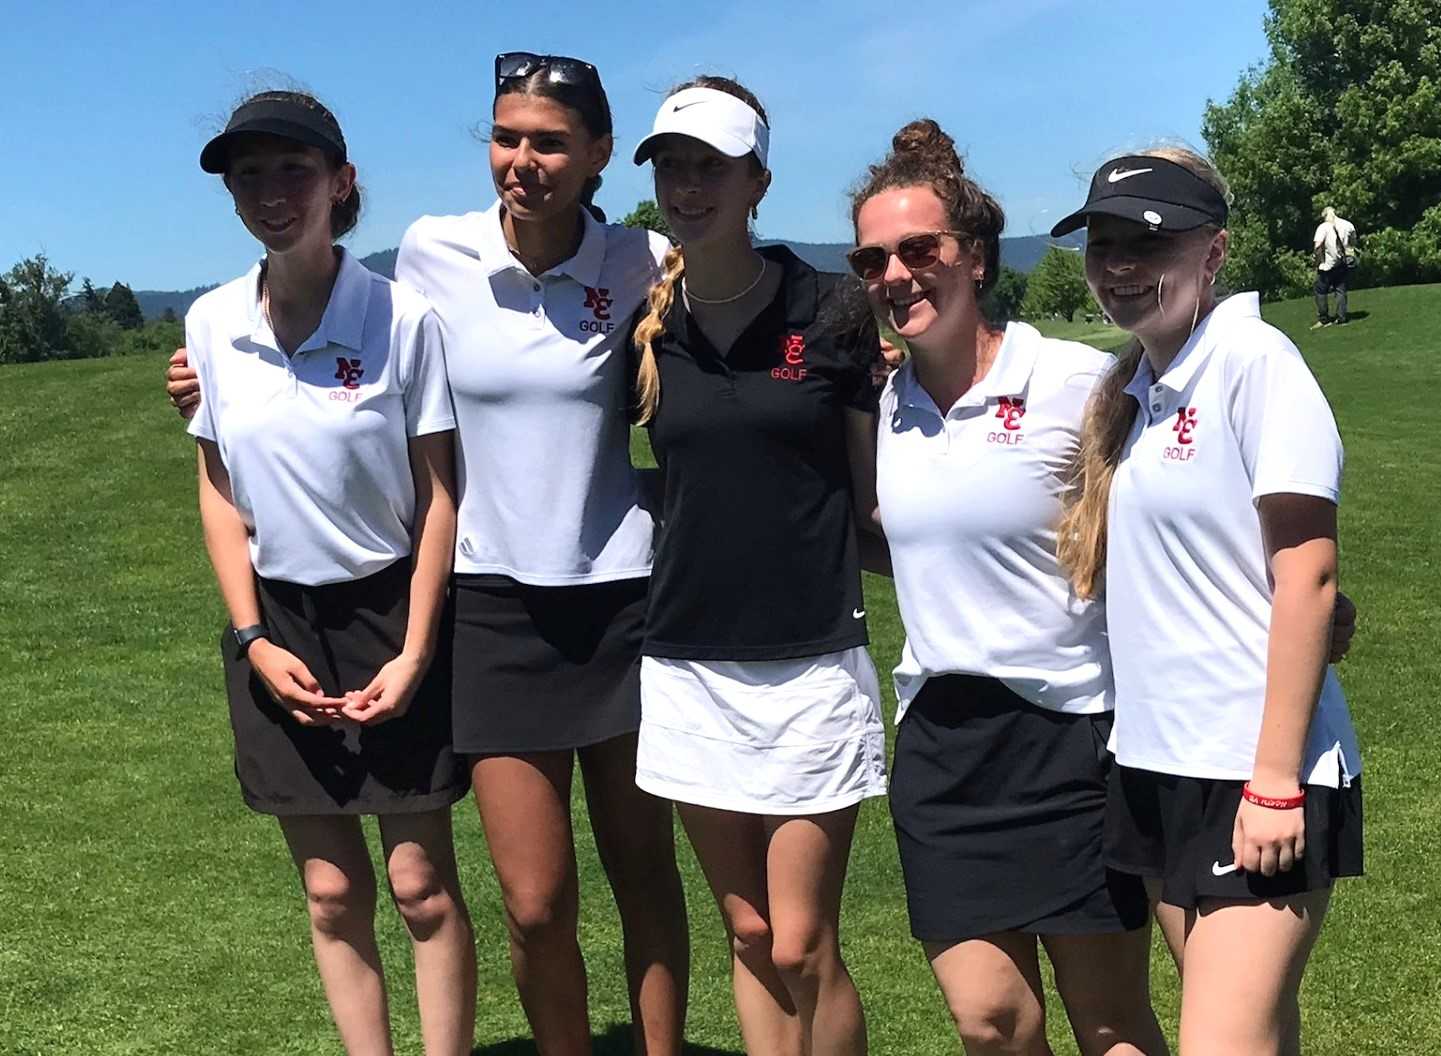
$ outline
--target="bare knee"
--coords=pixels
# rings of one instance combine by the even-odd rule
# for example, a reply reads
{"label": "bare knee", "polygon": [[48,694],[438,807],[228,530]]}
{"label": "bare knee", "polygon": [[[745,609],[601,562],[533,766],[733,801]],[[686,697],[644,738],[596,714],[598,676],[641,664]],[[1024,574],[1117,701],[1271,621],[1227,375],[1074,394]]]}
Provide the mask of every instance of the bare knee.
{"label": "bare knee", "polygon": [[769,923],[757,913],[749,911],[731,915],[727,920],[727,926],[730,933],[734,955],[744,963],[753,964],[771,961],[773,937]]}
{"label": "bare knee", "polygon": [[785,979],[811,979],[821,975],[833,952],[828,949],[823,934],[813,929],[789,929],[777,934],[772,941],[771,959],[777,970]]}
{"label": "bare knee", "polygon": [[389,880],[393,900],[413,938],[423,941],[460,912],[459,906],[438,872],[429,862],[410,862],[403,864],[392,863],[389,872]]}
{"label": "bare knee", "polygon": [[965,996],[947,995],[949,1010],[968,1053],[1022,1054],[1034,1052],[1044,1035],[1044,1022],[1039,1010],[1026,1004],[1011,1000],[1004,994],[971,993]]}
{"label": "bare knee", "polygon": [[565,893],[530,887],[505,892],[504,897],[507,924],[512,941],[518,946],[530,949],[537,949],[559,944],[572,944],[576,941],[577,923],[577,909],[572,898]]}
{"label": "bare knee", "polygon": [[346,937],[353,934],[358,928],[370,928],[374,917],[375,892],[372,880],[352,877],[336,869],[313,870],[305,878],[305,890],[308,910],[313,929],[318,933],[334,937]]}

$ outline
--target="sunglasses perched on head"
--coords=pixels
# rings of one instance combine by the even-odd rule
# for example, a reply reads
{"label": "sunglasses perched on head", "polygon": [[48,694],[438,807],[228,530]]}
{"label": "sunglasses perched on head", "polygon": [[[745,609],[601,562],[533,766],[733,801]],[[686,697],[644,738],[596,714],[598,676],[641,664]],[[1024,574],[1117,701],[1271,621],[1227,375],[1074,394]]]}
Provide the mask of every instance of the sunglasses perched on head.
{"label": "sunglasses perched on head", "polygon": [[884,275],[891,255],[896,255],[903,265],[911,270],[928,268],[937,264],[940,258],[942,237],[950,236],[959,240],[967,237],[964,233],[953,231],[938,231],[913,234],[900,239],[893,248],[878,244],[860,246],[849,251],[846,256],[852,270],[862,281],[876,281]]}
{"label": "sunglasses perched on head", "polygon": [[542,55],[526,52],[499,53],[495,60],[495,73],[497,90],[507,82],[526,78],[540,70],[545,70],[550,82],[580,88],[600,90],[599,76],[594,66],[581,60],[564,56]]}

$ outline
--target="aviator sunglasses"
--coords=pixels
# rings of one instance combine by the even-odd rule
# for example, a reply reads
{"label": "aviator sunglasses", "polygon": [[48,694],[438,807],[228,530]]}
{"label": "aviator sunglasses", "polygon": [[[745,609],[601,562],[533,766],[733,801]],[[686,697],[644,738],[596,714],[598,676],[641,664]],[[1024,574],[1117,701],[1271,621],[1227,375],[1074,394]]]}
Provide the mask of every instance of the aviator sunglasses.
{"label": "aviator sunglasses", "polygon": [[542,55],[526,52],[509,52],[496,55],[495,72],[497,90],[507,82],[528,77],[542,69],[547,70],[549,82],[596,91],[600,89],[600,80],[595,67],[581,60],[564,56]]}
{"label": "aviator sunglasses", "polygon": [[893,251],[884,245],[875,244],[857,247],[849,251],[846,256],[852,270],[863,281],[877,281],[884,276],[892,252],[898,257],[903,265],[911,270],[931,268],[940,260],[941,238],[947,235],[959,239],[966,237],[963,232],[949,231],[937,231],[910,235],[898,241]]}

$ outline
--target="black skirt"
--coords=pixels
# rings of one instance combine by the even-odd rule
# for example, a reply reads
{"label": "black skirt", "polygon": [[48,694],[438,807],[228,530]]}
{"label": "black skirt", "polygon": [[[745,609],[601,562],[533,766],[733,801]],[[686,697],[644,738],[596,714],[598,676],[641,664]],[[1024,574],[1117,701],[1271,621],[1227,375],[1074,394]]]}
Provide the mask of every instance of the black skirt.
{"label": "black skirt", "polygon": [[[220,639],[235,746],[235,768],[246,804],[258,812],[275,815],[380,814],[421,812],[449,806],[465,795],[469,788],[463,761],[450,750],[449,643],[443,635],[434,660],[405,715],[375,726],[303,727],[271,697],[247,660],[238,656],[229,625]],[[352,582],[313,587],[257,578],[260,607],[273,643],[300,657],[328,697],[363,688],[403,647],[407,621],[411,564],[406,558],[373,575]]]}
{"label": "black skirt", "polygon": [[1291,870],[1270,877],[1234,869],[1232,838],[1243,782],[1172,775],[1117,765],[1111,776],[1105,838],[1106,859],[1114,868],[1161,881],[1163,902],[1191,909],[1203,898],[1258,899],[1283,898],[1330,887],[1335,878],[1363,875],[1364,865],[1362,790],[1359,776],[1341,788],[1307,784],[1304,811],[1305,851]]}
{"label": "black skirt", "polygon": [[526,585],[503,576],[455,576],[453,710],[455,750],[468,756],[575,749],[636,732],[640,721],[639,661],[649,580],[644,578],[560,587]]}
{"label": "black skirt", "polygon": [[1106,748],[1111,714],[1073,715],[1040,708],[1021,698],[996,679],[961,674],[929,678],[897,729],[890,795],[913,935],[922,941],[952,942],[1010,930],[1040,934],[1087,934],[1124,931],[1144,926],[1149,914],[1140,878],[1108,870],[1103,860],[1102,845],[1107,779],[1112,760]]}

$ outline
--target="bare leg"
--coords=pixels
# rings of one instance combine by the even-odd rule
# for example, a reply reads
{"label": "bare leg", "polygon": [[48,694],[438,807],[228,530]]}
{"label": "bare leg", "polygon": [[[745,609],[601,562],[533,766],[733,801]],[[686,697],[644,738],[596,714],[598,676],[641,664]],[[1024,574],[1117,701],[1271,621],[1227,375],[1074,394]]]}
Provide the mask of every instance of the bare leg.
{"label": "bare leg", "polygon": [[570,751],[479,757],[472,764],[472,786],[502,894],[509,932],[512,972],[540,1056],[589,1056],[591,1049],[586,973],[577,937],[578,881],[569,806],[573,757]]}
{"label": "bare leg", "polygon": [[738,1020],[747,1052],[761,1056],[804,1056],[801,1025],[793,1001],[772,960],[772,938],[766,876],[767,838],[762,817],[677,803],[677,809],[719,908],[732,946],[733,984]]}
{"label": "bare leg", "polygon": [[1044,993],[1035,936],[1016,932],[1005,932],[954,943],[927,942],[923,944],[968,1056],[1054,1056],[1046,1038]]}
{"label": "bare leg", "polygon": [[279,822],[303,883],[308,907],[315,960],[341,1040],[349,1056],[393,1056],[385,988],[374,928],[376,897],[375,876],[358,817],[336,815],[281,816]]}
{"label": "bare leg", "polygon": [[1321,928],[1329,901],[1329,889],[1270,901],[1207,900],[1202,903],[1186,943],[1180,1031],[1181,1056],[1300,1056],[1297,995],[1308,957]]}
{"label": "bare leg", "polygon": [[1165,1056],[1170,1052],[1151,1005],[1149,990],[1150,927],[1127,932],[1081,935],[1044,935],[1041,940],[1054,969],[1055,981],[1082,1056]]}
{"label": "bare leg", "polygon": [[1154,918],[1160,928],[1179,975],[1182,974],[1186,936],[1194,919],[1194,913],[1177,906],[1161,901],[1161,880],[1146,878],[1144,882]]}
{"label": "bare leg", "polygon": [[679,1056],[683,1043],[689,969],[689,940],[684,891],[676,864],[671,802],[651,796],[635,785],[636,735],[632,734],[580,750],[579,754],[593,834],[621,917],[635,1052],[644,1056]]}
{"label": "bare leg", "polygon": [[426,1056],[469,1056],[473,1047],[476,992],[476,969],[474,937],[458,879],[451,830],[451,812],[448,807],[425,813],[381,816],[379,822],[392,896],[412,939],[422,1034]]}
{"label": "bare leg", "polygon": [[867,1051],[865,1020],[858,995],[841,956],[839,936],[840,902],[858,809],[853,806],[822,815],[765,819],[769,840],[766,869],[772,937],[772,960],[798,1011],[806,1052],[815,1056],[863,1056]]}

